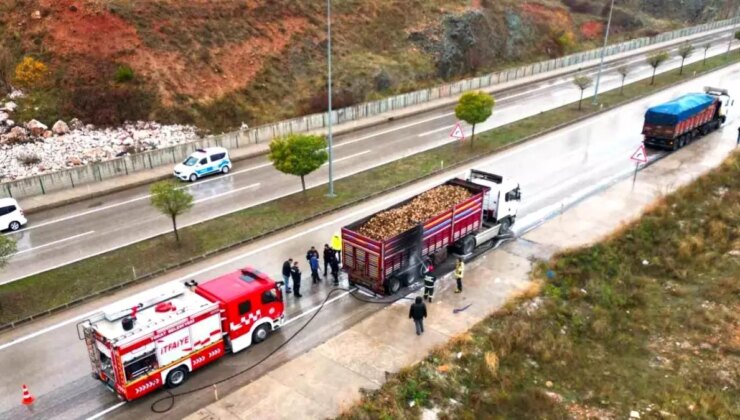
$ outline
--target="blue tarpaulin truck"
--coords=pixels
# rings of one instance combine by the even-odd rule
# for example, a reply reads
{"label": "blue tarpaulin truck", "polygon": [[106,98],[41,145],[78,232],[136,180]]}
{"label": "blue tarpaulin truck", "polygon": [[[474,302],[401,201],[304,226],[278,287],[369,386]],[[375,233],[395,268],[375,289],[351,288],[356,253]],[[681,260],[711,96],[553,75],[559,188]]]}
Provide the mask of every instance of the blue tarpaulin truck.
{"label": "blue tarpaulin truck", "polygon": [[695,139],[719,128],[726,121],[726,108],[732,104],[727,90],[712,88],[705,88],[705,93],[690,93],[668,102],[649,108],[646,113],[642,134],[644,135],[644,144],[649,147],[676,150],[688,144]]}

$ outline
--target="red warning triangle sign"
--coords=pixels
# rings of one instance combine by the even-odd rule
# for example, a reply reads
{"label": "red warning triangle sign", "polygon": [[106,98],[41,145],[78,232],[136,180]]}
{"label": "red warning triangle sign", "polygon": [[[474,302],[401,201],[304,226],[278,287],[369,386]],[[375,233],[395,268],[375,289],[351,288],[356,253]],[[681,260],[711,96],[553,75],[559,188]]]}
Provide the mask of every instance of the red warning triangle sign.
{"label": "red warning triangle sign", "polygon": [[640,145],[630,158],[630,159],[639,163],[647,163],[647,155],[646,150],[644,145]]}
{"label": "red warning triangle sign", "polygon": [[464,133],[459,122],[457,122],[453,130],[450,134],[450,137],[460,140],[461,140],[465,138]]}

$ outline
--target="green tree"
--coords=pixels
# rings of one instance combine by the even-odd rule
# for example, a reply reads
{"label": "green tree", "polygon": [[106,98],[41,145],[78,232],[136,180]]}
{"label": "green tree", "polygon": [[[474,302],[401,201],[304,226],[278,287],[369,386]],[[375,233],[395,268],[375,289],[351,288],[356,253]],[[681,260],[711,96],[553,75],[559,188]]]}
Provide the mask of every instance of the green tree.
{"label": "green tree", "polygon": [[573,84],[577,86],[580,90],[580,97],[578,107],[580,111],[582,108],[582,101],[585,90],[592,85],[592,80],[590,77],[583,75],[577,75],[573,80]]}
{"label": "green tree", "polygon": [[647,58],[647,62],[653,69],[650,85],[654,85],[655,75],[658,67],[662,64],[669,59],[669,54],[665,51],[661,51],[651,55]]}
{"label": "green tree", "polygon": [[630,67],[625,65],[626,66],[621,66],[617,68],[617,72],[620,74],[621,78],[620,94],[623,94],[624,83],[625,83],[626,78],[630,72],[631,71]]}
{"label": "green tree", "polygon": [[466,122],[472,126],[471,146],[472,148],[475,134],[475,128],[476,124],[484,122],[492,115],[492,111],[495,104],[495,100],[493,96],[484,92],[470,92],[466,93],[461,96],[458,104],[455,109],[455,114],[457,118]]}
{"label": "green tree", "polygon": [[734,36],[736,40],[740,40],[740,31],[736,31]]}
{"label": "green tree", "polygon": [[306,188],[305,183],[305,176],[322,166],[328,159],[328,154],[326,150],[326,141],[324,137],[316,135],[300,134],[290,134],[283,137],[273,139],[269,146],[270,151],[268,156],[273,165],[277,170],[286,174],[298,176],[301,178],[302,189],[305,193]]}
{"label": "green tree", "polygon": [[0,235],[0,269],[4,268],[7,264],[10,258],[16,253],[17,247],[16,241],[10,237],[5,235]]}
{"label": "green tree", "polygon": [[704,52],[703,62],[703,66],[707,65],[706,64],[707,53],[710,48],[711,48],[712,44],[710,41],[702,46],[702,48]]}
{"label": "green tree", "polygon": [[155,183],[150,187],[151,199],[151,204],[165,215],[171,217],[173,228],[178,245],[180,241],[176,220],[177,216],[185,213],[193,207],[193,196],[183,189],[178,187],[176,183],[168,180]]}
{"label": "green tree", "polygon": [[679,74],[683,74],[684,63],[686,58],[690,56],[694,51],[694,46],[690,44],[685,44],[681,46],[680,46],[678,50],[678,55],[682,58],[681,63],[680,70]]}

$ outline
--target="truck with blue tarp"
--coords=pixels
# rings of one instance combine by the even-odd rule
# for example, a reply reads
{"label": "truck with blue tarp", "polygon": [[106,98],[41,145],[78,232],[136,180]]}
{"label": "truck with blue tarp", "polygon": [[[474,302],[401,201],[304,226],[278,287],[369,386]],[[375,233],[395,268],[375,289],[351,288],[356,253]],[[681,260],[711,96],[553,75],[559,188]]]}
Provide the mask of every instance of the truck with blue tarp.
{"label": "truck with blue tarp", "polygon": [[649,108],[646,113],[642,132],[645,146],[673,150],[680,149],[694,140],[719,128],[726,121],[726,110],[732,103],[727,90],[712,88],[705,88],[705,93],[693,93],[687,94],[668,102]]}

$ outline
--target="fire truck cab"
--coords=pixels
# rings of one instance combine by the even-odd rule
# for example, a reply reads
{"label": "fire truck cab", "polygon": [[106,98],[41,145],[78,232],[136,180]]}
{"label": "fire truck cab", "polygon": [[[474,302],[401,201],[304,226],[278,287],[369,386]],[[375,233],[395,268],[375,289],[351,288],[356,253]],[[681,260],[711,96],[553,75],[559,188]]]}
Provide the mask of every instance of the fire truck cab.
{"label": "fire truck cab", "polygon": [[246,268],[200,284],[194,281],[169,283],[135,295],[104,308],[94,316],[78,324],[79,337],[85,340],[91,364],[93,378],[101,381],[123,400],[137,399],[165,385],[175,387],[184,383],[190,373],[221,357],[228,351],[236,352],[261,341],[283,324],[284,310],[279,284],[257,270]]}

